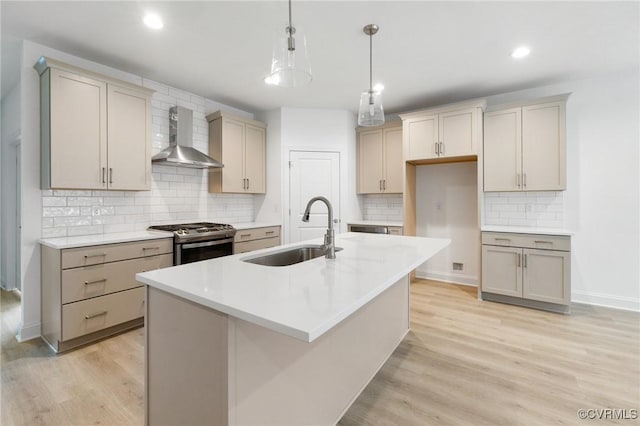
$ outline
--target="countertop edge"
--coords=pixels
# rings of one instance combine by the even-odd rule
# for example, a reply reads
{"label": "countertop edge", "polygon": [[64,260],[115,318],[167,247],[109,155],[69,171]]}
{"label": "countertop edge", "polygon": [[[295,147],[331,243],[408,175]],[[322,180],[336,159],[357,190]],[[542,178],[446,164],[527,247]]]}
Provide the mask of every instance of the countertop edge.
{"label": "countertop edge", "polygon": [[571,236],[575,235],[575,232],[566,229],[556,228],[542,228],[524,227],[512,226],[490,225],[485,225],[480,228],[481,232],[493,232],[512,233],[527,234],[542,235],[565,236]]}
{"label": "countertop edge", "polygon": [[39,239],[39,244],[56,249],[63,249],[83,247],[139,241],[169,238],[173,238],[173,233],[162,231],[140,231],[142,232],[103,234],[96,234],[83,236],[48,238],[43,238]]}

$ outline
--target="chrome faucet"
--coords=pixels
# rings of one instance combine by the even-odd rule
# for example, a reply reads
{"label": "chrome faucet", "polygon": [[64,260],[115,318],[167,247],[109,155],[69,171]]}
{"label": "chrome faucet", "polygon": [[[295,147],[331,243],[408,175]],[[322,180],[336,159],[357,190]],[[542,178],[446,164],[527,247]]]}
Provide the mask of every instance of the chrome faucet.
{"label": "chrome faucet", "polygon": [[327,198],[321,196],[317,196],[312,198],[307,204],[306,208],[303,214],[302,221],[305,222],[309,222],[310,211],[313,204],[317,201],[321,201],[325,203],[328,209],[328,227],[327,231],[325,235],[323,248],[326,250],[326,259],[335,259],[335,248],[333,222],[333,210],[332,206],[330,202]]}

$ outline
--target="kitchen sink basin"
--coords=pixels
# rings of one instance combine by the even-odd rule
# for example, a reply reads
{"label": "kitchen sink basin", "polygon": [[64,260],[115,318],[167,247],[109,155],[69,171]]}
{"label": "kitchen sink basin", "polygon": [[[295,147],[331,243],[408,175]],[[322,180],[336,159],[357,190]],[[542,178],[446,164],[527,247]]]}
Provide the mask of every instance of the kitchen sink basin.
{"label": "kitchen sink basin", "polygon": [[[268,266],[286,266],[295,264],[326,255],[327,250],[320,245],[305,245],[260,256],[251,258],[241,259],[245,262]],[[339,247],[335,247],[335,252],[337,252],[343,249]]]}

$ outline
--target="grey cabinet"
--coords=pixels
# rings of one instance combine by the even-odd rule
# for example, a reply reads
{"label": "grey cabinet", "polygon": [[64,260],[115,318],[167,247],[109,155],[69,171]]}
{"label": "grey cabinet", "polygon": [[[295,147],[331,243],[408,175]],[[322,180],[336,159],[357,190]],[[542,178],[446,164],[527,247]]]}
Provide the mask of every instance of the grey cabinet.
{"label": "grey cabinet", "polygon": [[[509,299],[498,300],[507,302],[532,301],[565,306],[570,305],[570,236],[547,235],[482,232],[482,279],[481,288],[483,298],[491,299],[493,295],[507,296]],[[532,306],[545,308],[545,305]]]}

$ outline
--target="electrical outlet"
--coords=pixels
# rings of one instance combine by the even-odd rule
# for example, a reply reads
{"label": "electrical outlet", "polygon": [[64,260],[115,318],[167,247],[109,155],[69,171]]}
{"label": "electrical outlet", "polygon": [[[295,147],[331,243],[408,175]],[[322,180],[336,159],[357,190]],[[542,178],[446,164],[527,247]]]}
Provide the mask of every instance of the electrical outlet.
{"label": "electrical outlet", "polygon": [[455,262],[453,262],[452,265],[452,269],[455,271],[462,271],[463,269],[463,263]]}
{"label": "electrical outlet", "polygon": [[99,216],[100,214],[100,208],[98,207],[94,207],[93,210],[93,216]]}

